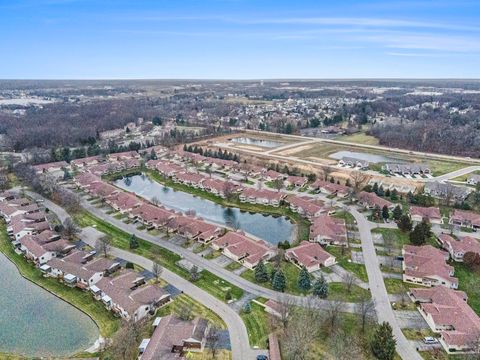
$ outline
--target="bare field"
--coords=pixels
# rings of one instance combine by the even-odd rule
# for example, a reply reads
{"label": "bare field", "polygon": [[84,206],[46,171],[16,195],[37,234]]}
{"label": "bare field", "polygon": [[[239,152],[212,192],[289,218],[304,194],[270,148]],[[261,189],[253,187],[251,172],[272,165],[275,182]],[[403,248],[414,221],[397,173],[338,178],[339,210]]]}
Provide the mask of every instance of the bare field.
{"label": "bare field", "polygon": [[343,135],[336,137],[335,136],[335,140],[346,142],[357,143],[355,144],[375,145],[379,145],[379,140],[373,136],[367,135],[364,132],[350,135]]}

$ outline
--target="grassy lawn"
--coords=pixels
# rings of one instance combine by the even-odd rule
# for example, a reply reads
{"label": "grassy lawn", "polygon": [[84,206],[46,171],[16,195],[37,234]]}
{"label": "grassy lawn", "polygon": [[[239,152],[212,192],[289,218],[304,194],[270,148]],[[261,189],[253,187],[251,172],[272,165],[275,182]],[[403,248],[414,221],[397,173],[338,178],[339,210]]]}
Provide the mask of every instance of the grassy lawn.
{"label": "grassy lawn", "polygon": [[251,312],[248,314],[242,311],[240,315],[246,326],[251,347],[257,346],[261,348],[266,348],[269,331],[269,322],[268,318],[269,316],[261,305],[251,302]]}
{"label": "grassy lawn", "polygon": [[387,291],[387,293],[392,294],[399,294],[406,291],[411,288],[426,288],[420,284],[416,284],[404,282],[400,279],[385,278],[384,281]]}
{"label": "grassy lawn", "polygon": [[337,262],[340,266],[356,275],[359,279],[365,282],[368,282],[368,277],[365,266],[362,264],[357,264],[349,261],[351,258],[351,250],[347,248],[344,251],[343,256],[341,247],[332,246],[328,246],[327,249],[328,252],[336,257]]}
{"label": "grassy lawn", "polygon": [[158,316],[165,316],[174,313],[178,315],[185,307],[191,309],[192,315],[199,316],[208,320],[217,327],[222,329],[226,329],[226,325],[220,317],[211,310],[204,306],[185,294],[181,294],[174,299],[174,300],[167,305],[159,309],[156,314]]}
{"label": "grassy lawn", "polygon": [[328,300],[339,300],[347,302],[359,302],[366,298],[370,298],[371,296],[369,291],[360,287],[356,285],[351,286],[350,292],[347,291],[347,287],[345,283],[336,282],[329,283],[329,291]]}
{"label": "grassy lawn", "polygon": [[230,271],[238,270],[238,269],[242,267],[243,266],[239,263],[234,261],[235,262],[230,263],[224,268]]}
{"label": "grassy lawn", "polygon": [[465,291],[468,296],[468,303],[477,314],[480,315],[480,274],[472,271],[468,269],[464,263],[458,263],[452,262],[451,264],[455,269],[455,274],[454,276],[458,278],[459,282],[459,290]]}
{"label": "grassy lawn", "polygon": [[[382,234],[384,239],[389,236],[393,238],[394,243],[397,244],[400,249],[405,245],[410,245],[409,234],[403,232],[398,229],[376,228],[371,230],[373,234]],[[431,245],[435,247],[440,247],[434,236],[427,240],[427,244]]]}
{"label": "grassy lawn", "polygon": [[240,299],[243,295],[244,291],[240,288],[235,286],[212,273],[204,269],[201,273],[200,279],[194,282],[194,284],[218,298],[222,300],[226,300],[225,298],[227,293],[230,292],[230,293],[234,299]]}
{"label": "grassy lawn", "polygon": [[406,338],[410,340],[421,340],[425,337],[435,337],[436,334],[429,328],[421,329],[402,328],[404,329],[401,329]]}
{"label": "grassy lawn", "polygon": [[[301,295],[306,293],[299,290],[297,285],[298,281],[298,277],[300,269],[291,263],[282,260],[281,268],[286,278],[286,288],[285,292],[290,294]],[[245,270],[240,276],[254,283],[258,283],[255,280],[255,275],[253,270]],[[271,283],[270,281],[265,283],[259,283],[257,284],[267,288],[272,289]],[[269,274],[273,270],[273,265],[267,262],[266,266]]]}
{"label": "grassy lawn", "polygon": [[[360,340],[363,344],[363,348],[364,350],[360,359],[366,359],[371,360],[375,359],[368,344],[374,328],[374,326],[367,326],[365,334],[361,334],[358,318],[356,315],[349,313],[340,313],[340,323],[339,328],[345,333],[348,338],[352,338]],[[332,343],[332,334],[329,328],[322,328],[318,337],[311,346],[306,360],[329,359],[337,359],[336,355],[333,350]]]}
{"label": "grassy lawn", "polygon": [[[187,353],[186,357],[190,360],[209,360],[214,359],[212,352],[208,349],[204,349],[204,351],[202,352],[191,352]],[[230,360],[232,359],[232,355],[231,351],[224,350],[220,350],[215,353],[215,359],[220,360]]]}
{"label": "grassy lawn", "polygon": [[[172,252],[148,241],[138,238],[139,246],[137,249],[130,249],[129,244],[130,234],[127,233],[85,211],[74,215],[75,220],[81,227],[94,226],[98,230],[111,236],[113,246],[132,252],[157,262],[166,268],[189,280],[189,272],[176,264],[181,258],[179,255]],[[230,288],[231,293],[236,295],[243,294],[243,290],[223,280],[217,276],[204,270],[201,278],[195,284],[211,294],[224,301],[225,297],[226,291],[221,291],[220,287],[214,284],[222,284],[222,288]]]}
{"label": "grassy lawn", "polygon": [[367,135],[363,132],[359,132],[351,135],[344,135],[336,137],[335,140],[341,141],[368,145],[377,145],[379,144],[379,140],[373,136]]}
{"label": "grassy lawn", "polygon": [[204,256],[205,259],[210,260],[217,258],[222,255],[222,252],[218,250],[214,250],[216,251],[213,251]]}
{"label": "grassy lawn", "polygon": [[15,253],[13,249],[6,233],[6,227],[3,221],[0,227],[0,251],[4,253],[17,267],[22,276],[47,290],[76,307],[91,317],[95,322],[99,328],[100,334],[105,337],[110,337],[115,333],[119,326],[120,320],[114,317],[112,313],[104,308],[101,302],[94,300],[93,296],[89,293],[76,288],[70,288],[61,283],[56,279],[43,277],[41,271],[32,264],[26,261],[22,256]]}

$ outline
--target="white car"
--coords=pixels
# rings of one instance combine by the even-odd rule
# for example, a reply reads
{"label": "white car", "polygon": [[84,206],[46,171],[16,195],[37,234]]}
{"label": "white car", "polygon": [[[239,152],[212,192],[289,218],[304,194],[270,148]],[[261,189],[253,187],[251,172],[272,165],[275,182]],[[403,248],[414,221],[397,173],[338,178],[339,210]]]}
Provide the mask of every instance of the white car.
{"label": "white car", "polygon": [[433,337],[425,337],[423,340],[424,343],[427,344],[436,344],[438,343],[438,339],[437,339]]}

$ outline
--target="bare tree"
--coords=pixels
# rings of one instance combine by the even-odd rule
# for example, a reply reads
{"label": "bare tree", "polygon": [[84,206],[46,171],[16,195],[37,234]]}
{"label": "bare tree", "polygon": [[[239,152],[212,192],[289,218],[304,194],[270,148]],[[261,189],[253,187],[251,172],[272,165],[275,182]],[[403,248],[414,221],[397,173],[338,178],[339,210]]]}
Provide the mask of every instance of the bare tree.
{"label": "bare tree", "polygon": [[327,165],[322,165],[321,168],[323,175],[324,181],[328,181],[328,178],[329,176],[333,171],[332,167]]}
{"label": "bare tree", "polygon": [[359,314],[361,325],[362,333],[366,332],[365,331],[365,328],[368,322],[375,314],[375,304],[373,300],[371,299],[369,295],[363,295],[360,302],[357,303],[356,306],[357,313]]}
{"label": "bare tree", "polygon": [[325,324],[329,329],[329,331],[336,331],[339,324],[340,316],[340,312],[344,311],[345,305],[345,303],[341,301],[337,300],[331,300],[333,301],[329,301],[327,307],[325,311]]}
{"label": "bare tree", "polygon": [[364,358],[362,345],[361,338],[353,336],[353,337],[349,334],[343,329],[339,329],[331,335],[328,342],[329,351],[335,360],[355,360]]}
{"label": "bare tree", "polygon": [[95,249],[99,252],[106,258],[107,258],[110,252],[112,247],[111,245],[112,241],[110,237],[106,235],[101,237],[96,241],[95,245]]}
{"label": "bare tree", "polygon": [[351,172],[350,177],[352,181],[353,188],[356,194],[357,193],[364,187],[366,182],[369,177],[370,176],[366,173],[359,171],[355,171]]}
{"label": "bare tree", "polygon": [[142,338],[142,329],[145,325],[146,319],[144,319],[136,322],[132,320],[125,322],[114,336],[110,350],[114,359],[125,360],[129,360],[136,359],[137,355],[137,347]]}
{"label": "bare tree", "polygon": [[152,272],[154,276],[157,283],[158,283],[160,277],[163,272],[163,268],[159,263],[155,262],[154,261],[152,268]]}
{"label": "bare tree", "polygon": [[159,197],[153,196],[150,201],[151,201],[152,204],[156,206],[159,206],[161,202],[160,201],[158,198]]}
{"label": "bare tree", "polygon": [[280,192],[280,191],[284,186],[284,181],[282,179],[278,178],[278,179],[273,180],[273,187],[278,191],[276,192]]}
{"label": "bare tree", "polygon": [[73,240],[74,239],[76,235],[80,233],[80,230],[73,221],[73,220],[69,217],[64,220],[63,225],[62,235],[69,240]]}
{"label": "bare tree", "polygon": [[315,299],[307,298],[304,302],[303,307],[297,308],[289,315],[289,318],[283,339],[283,342],[286,354],[286,358],[291,359],[297,359],[301,360],[306,359],[310,347],[312,343],[318,336],[321,323],[321,317]]}
{"label": "bare tree", "polygon": [[229,200],[233,198],[235,189],[235,185],[231,182],[230,181],[226,181],[224,184],[223,191],[224,195],[227,200]]}
{"label": "bare tree", "polygon": [[342,279],[346,286],[347,293],[349,293],[350,295],[353,286],[356,280],[355,276],[349,272],[348,271],[343,274]]}
{"label": "bare tree", "polygon": [[221,349],[220,334],[220,329],[214,326],[211,326],[206,339],[206,343],[207,343],[211,353],[212,359],[215,359],[218,354],[219,350]]}

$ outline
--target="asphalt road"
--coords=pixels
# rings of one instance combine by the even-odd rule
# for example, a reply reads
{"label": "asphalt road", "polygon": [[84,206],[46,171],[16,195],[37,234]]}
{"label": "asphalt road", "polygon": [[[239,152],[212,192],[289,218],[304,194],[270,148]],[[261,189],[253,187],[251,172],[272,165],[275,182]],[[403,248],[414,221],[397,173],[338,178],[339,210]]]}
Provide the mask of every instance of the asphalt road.
{"label": "asphalt road", "polygon": [[371,225],[364,216],[351,206],[349,210],[356,219],[362,245],[362,249],[369,281],[371,294],[375,302],[376,313],[379,323],[386,321],[390,324],[397,342],[397,351],[403,360],[422,360],[422,358],[403,334],[392,309],[379,264],[371,234]]}
{"label": "asphalt road", "polygon": [[[247,330],[244,323],[238,314],[225,303],[219,300],[205,291],[199,288],[192,283],[167,269],[164,268],[161,277],[166,281],[216,313],[226,324],[229,332],[232,350],[232,356],[234,360],[255,359],[258,354],[266,354],[266,350],[259,350],[251,349],[249,343]],[[153,265],[152,261],[143,257],[121,249],[116,248],[112,248],[111,255],[115,256],[136,264],[148,270],[152,271]],[[29,191],[25,191],[29,196],[37,200],[41,200],[46,208],[55,213],[61,222],[70,217],[63,208],[38,194]],[[88,227],[83,229],[80,236],[83,241],[93,247],[97,239],[104,234],[92,227]]]}

